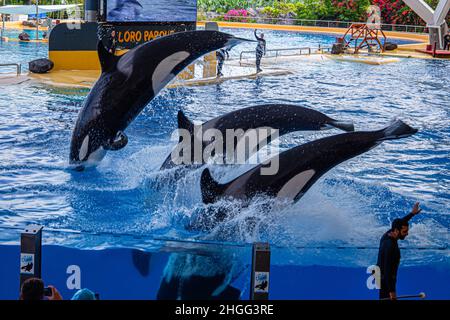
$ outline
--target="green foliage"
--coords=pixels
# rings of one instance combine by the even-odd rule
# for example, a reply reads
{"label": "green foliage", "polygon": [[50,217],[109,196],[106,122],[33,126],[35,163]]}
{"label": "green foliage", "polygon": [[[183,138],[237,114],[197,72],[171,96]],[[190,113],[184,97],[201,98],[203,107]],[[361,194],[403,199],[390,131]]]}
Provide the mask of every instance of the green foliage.
{"label": "green foliage", "polygon": [[275,8],[279,10],[281,14],[285,15],[291,13],[295,13],[296,9],[296,5],[294,3],[282,2],[275,2],[274,7]]}
{"label": "green foliage", "polygon": [[213,11],[219,13],[225,13],[232,9],[236,9],[263,8],[261,12],[265,17],[272,18],[283,18],[289,15],[297,19],[316,20],[336,20],[334,19],[349,21],[365,21],[367,16],[366,9],[370,4],[370,0],[279,0],[256,0],[252,1],[234,0],[198,0],[198,9],[204,11]]}
{"label": "green foliage", "polygon": [[286,0],[282,1],[272,0],[255,0],[251,1],[245,0],[197,0],[197,4],[198,8],[205,12],[210,11],[221,13],[225,13],[232,9],[244,9],[253,8],[272,7],[278,3],[295,3],[300,0]]}
{"label": "green foliage", "polygon": [[243,8],[247,8],[248,6],[248,1],[242,0],[198,0],[197,5],[198,9],[200,9],[206,12],[211,11],[219,13],[225,13],[229,11],[231,9]]}
{"label": "green foliage", "polygon": [[287,3],[277,2],[275,3],[274,3],[273,7],[269,6],[264,7],[264,8],[265,9],[261,10],[261,13],[270,18],[277,18],[284,17],[289,14],[295,14],[296,12],[296,5],[292,3]]}
{"label": "green foliage", "polygon": [[278,18],[280,15],[280,10],[277,9],[269,6],[265,7],[264,8],[264,9],[260,12],[270,18]]}
{"label": "green foliage", "polygon": [[[402,1],[396,0],[372,0],[372,3],[380,7],[381,11],[381,15],[383,23],[391,24],[412,25],[425,25],[425,22],[409,7]],[[439,0],[424,0],[429,4],[431,8],[435,9],[437,7]],[[447,16],[447,21],[449,21],[449,16]]]}
{"label": "green foliage", "polygon": [[335,10],[330,0],[304,0],[296,3],[296,7],[297,19],[316,20],[321,20],[332,19],[334,18]]}
{"label": "green foliage", "polygon": [[367,17],[367,9],[371,4],[371,0],[333,0],[332,3],[335,8],[336,19],[340,21],[350,21],[359,22],[366,21]]}
{"label": "green foliage", "polygon": [[197,20],[200,21],[206,21],[207,19],[207,18],[206,14],[202,11],[198,10],[197,15]]}

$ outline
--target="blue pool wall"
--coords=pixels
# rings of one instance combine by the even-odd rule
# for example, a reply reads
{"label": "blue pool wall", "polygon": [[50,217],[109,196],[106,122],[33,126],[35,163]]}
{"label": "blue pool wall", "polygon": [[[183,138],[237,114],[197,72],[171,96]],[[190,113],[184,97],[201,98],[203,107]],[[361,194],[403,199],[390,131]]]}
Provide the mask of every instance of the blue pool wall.
{"label": "blue pool wall", "polygon": [[[88,288],[100,295],[100,299],[128,299],[149,300],[156,299],[163,273],[171,253],[167,252],[145,253],[140,250],[124,249],[82,250],[50,245],[44,245],[42,252],[42,277],[47,285],[54,285],[60,292],[64,299],[70,299],[78,289],[68,289],[67,283],[72,274],[67,272],[68,266],[77,265],[80,269],[80,288]],[[270,299],[330,299],[334,300],[347,299],[378,299],[378,290],[369,290],[366,283],[369,275],[363,267],[354,267],[272,265],[270,272]],[[450,299],[450,269],[430,266],[417,267],[400,267],[397,290],[399,294],[414,294],[425,292],[428,299]],[[19,267],[20,247],[16,245],[0,245],[1,264],[0,271],[0,299],[17,299],[19,292]],[[241,291],[241,299],[249,300],[250,272],[251,257],[249,252],[249,265],[231,284]],[[133,256],[138,257],[150,257],[141,264],[133,263]]]}

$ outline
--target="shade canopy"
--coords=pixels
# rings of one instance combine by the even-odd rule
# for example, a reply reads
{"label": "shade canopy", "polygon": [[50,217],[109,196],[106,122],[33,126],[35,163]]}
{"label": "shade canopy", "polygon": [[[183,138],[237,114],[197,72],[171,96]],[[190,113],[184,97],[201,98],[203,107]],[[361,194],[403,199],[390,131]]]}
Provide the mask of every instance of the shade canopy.
{"label": "shade canopy", "polygon": [[[36,5],[9,5],[7,6],[0,6],[0,14],[18,14],[27,15],[36,14]],[[72,4],[70,5],[39,5],[38,8],[39,13],[45,13],[65,10],[74,8],[82,4]]]}

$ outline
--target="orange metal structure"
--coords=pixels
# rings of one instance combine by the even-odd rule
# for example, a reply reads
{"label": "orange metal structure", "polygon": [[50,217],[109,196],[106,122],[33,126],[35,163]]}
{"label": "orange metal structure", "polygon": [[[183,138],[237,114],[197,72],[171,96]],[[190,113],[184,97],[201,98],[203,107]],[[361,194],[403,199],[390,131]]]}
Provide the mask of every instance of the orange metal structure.
{"label": "orange metal structure", "polygon": [[[361,23],[356,23],[351,25],[344,35],[343,38],[345,44],[344,48],[350,48],[353,41],[355,46],[354,53],[357,54],[361,48],[368,47],[370,51],[373,45],[377,46],[381,52],[385,51],[384,43],[386,43],[386,37],[384,33],[381,29],[373,28],[369,27],[367,24]],[[383,43],[380,41],[380,37],[385,38]],[[346,35],[350,35],[350,39],[346,39]]]}

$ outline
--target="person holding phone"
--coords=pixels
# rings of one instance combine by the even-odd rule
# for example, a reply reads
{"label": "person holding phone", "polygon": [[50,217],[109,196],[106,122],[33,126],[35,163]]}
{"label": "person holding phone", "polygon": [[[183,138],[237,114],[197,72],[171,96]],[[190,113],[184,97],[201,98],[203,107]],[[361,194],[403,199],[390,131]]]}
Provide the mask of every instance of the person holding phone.
{"label": "person holding phone", "polygon": [[392,220],[391,228],[381,237],[378,255],[377,265],[380,269],[381,279],[381,285],[379,299],[385,299],[396,300],[397,298],[396,290],[397,274],[401,257],[398,245],[398,240],[403,240],[408,236],[409,226],[408,222],[413,217],[420,213],[422,209],[419,206],[419,202],[416,202],[413,207],[411,212],[403,218],[399,218]]}
{"label": "person holding phone", "polygon": [[25,280],[21,287],[20,300],[63,300],[62,296],[56,288],[52,286],[44,287],[44,283],[42,279],[36,278],[30,278]]}

